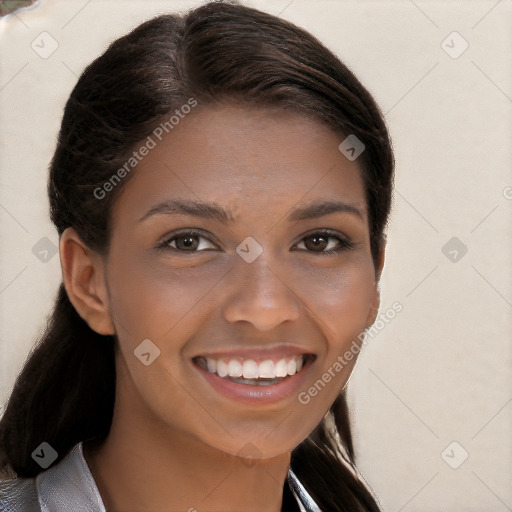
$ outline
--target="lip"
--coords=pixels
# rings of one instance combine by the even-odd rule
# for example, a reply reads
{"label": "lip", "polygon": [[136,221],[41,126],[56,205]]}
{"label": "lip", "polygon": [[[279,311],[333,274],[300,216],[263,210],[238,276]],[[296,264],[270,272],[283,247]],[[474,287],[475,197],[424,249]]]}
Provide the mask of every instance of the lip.
{"label": "lip", "polygon": [[[235,401],[246,404],[255,405],[272,404],[296,395],[306,379],[316,357],[305,365],[300,372],[285,378],[277,384],[261,385],[250,385],[237,383],[209,372],[193,361],[192,365],[215,391],[223,396]],[[311,352],[298,352],[293,350],[286,353],[290,355],[301,353],[304,354],[311,354]],[[210,354],[206,357],[221,357],[219,352],[214,355]],[[243,351],[244,358],[251,351]],[[242,352],[237,350],[236,355],[241,356]],[[268,358],[268,351],[266,356],[261,356],[263,359]],[[279,358],[287,356],[279,354]],[[223,352],[223,357],[227,357],[225,352]],[[273,358],[277,352],[272,352]],[[235,357],[234,351],[230,356]],[[261,351],[257,351],[261,355]]]}

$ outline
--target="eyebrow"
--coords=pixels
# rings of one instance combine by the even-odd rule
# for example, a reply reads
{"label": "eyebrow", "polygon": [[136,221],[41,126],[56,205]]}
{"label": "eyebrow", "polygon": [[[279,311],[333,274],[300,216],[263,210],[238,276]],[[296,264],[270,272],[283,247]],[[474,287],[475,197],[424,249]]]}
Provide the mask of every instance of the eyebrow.
{"label": "eyebrow", "polygon": [[[139,219],[139,223],[155,215],[170,215],[174,214],[195,216],[200,218],[216,220],[222,223],[234,223],[235,219],[230,209],[213,202],[207,202],[177,199],[163,201],[155,205],[145,214]],[[304,206],[293,208],[287,217],[289,221],[298,221],[316,218],[335,213],[349,213],[364,219],[364,215],[362,211],[354,205],[340,201],[324,201],[312,203]]]}

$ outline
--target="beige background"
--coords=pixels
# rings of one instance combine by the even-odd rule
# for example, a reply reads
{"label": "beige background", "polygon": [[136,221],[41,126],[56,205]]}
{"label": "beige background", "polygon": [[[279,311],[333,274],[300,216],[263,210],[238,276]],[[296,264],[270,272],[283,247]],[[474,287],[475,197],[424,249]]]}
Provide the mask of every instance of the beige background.
{"label": "beige background", "polygon": [[[512,220],[512,65],[512,0],[440,2],[396,1],[251,0],[246,3],[291,20],[314,33],[342,58],[373,93],[386,115],[394,142],[397,161],[396,196],[388,240],[388,257],[382,282],[382,312],[398,300],[404,308],[365,348],[349,384],[353,409],[359,467],[379,497],[384,511],[502,512],[512,509],[512,331],[511,242]],[[31,250],[45,236],[56,245],[58,238],[48,219],[45,172],[55,146],[63,105],[84,66],[103,51],[107,43],[157,12],[184,9],[200,3],[188,1],[42,0],[38,6],[0,21],[0,181],[1,250],[0,259],[0,404],[4,403],[22,364],[44,322],[60,280],[59,257],[50,253],[44,263]],[[455,247],[442,248],[455,236],[467,247],[467,255]],[[465,43],[454,30],[470,45],[458,58],[451,58]],[[470,457],[457,469],[448,466],[460,463],[466,451]],[[53,49],[51,44],[59,46],[51,55],[36,54]]]}

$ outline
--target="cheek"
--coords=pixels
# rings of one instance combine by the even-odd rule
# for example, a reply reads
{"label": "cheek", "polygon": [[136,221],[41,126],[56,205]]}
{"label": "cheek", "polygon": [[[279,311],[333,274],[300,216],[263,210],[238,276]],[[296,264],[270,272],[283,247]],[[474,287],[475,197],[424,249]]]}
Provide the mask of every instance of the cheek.
{"label": "cheek", "polygon": [[309,290],[308,295],[309,306],[316,317],[316,323],[322,331],[325,340],[325,350],[317,357],[315,374],[305,388],[300,391],[298,401],[309,410],[312,417],[324,414],[328,409],[348,380],[358,357],[368,319],[376,292],[373,263],[366,263],[340,268],[335,273],[331,271],[308,276],[302,280],[303,291]]}
{"label": "cheek", "polygon": [[[127,261],[116,265],[111,274],[111,296],[114,321],[118,334],[120,355],[127,370],[124,381],[127,386],[134,384],[144,401],[144,407],[149,407],[156,417],[163,417],[170,424],[177,423],[174,411],[179,410],[183,413],[180,418],[203,414],[202,421],[218,434],[216,426],[212,424],[206,408],[199,407],[199,413],[196,409],[202,397],[191,398],[190,391],[183,384],[189,381],[189,362],[183,353],[189,339],[196,335],[208,312],[218,307],[218,295],[227,269],[211,266],[207,269],[193,268],[178,269],[162,263],[157,265],[143,262],[137,265]],[[149,352],[151,361],[154,353],[158,356],[147,366],[135,355]],[[147,338],[156,346],[146,343]],[[161,393],[164,388],[169,393]]]}
{"label": "cheek", "polygon": [[[210,436],[214,439],[222,439],[226,432],[215,418],[212,409],[195,390],[191,383],[189,363],[183,355],[182,351],[190,337],[196,334],[206,309],[216,302],[217,291],[215,286],[222,286],[222,272],[213,270],[206,272],[188,268],[180,271],[167,265],[136,265],[126,263],[117,265],[112,271],[110,277],[112,291],[111,296],[120,349],[117,364],[120,383],[118,395],[131,397],[123,402],[134,417],[139,415],[135,411],[142,411],[154,420],[154,424],[164,424],[184,433],[200,433],[200,437]],[[153,349],[151,345],[145,350],[150,352],[150,362],[147,366],[133,354],[145,338],[151,340],[160,351],[153,361]]]}
{"label": "cheek", "polygon": [[302,299],[312,314],[316,315],[316,319],[330,345],[340,345],[349,336],[364,330],[376,291],[376,287],[373,264],[365,259],[361,259],[336,269],[316,269],[310,272],[302,272],[297,281],[300,285],[299,291]]}
{"label": "cheek", "polygon": [[158,340],[165,339],[182,330],[187,323],[187,319],[194,316],[199,306],[202,310],[204,305],[215,299],[217,286],[221,288],[224,273],[222,269],[212,269],[206,271],[197,267],[179,269],[162,262],[156,266],[142,260],[129,265],[127,261],[116,266],[111,273],[111,307],[119,328],[125,331],[134,342],[148,338]]}

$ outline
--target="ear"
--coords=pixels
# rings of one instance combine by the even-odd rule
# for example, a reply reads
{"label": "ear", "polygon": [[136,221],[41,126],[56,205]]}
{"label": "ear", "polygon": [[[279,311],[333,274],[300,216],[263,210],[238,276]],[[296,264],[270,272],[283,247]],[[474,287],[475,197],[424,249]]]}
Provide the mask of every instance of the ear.
{"label": "ear", "polygon": [[375,269],[375,278],[374,287],[370,309],[367,320],[367,327],[370,327],[375,321],[377,317],[380,304],[380,295],[379,284],[380,278],[384,264],[385,258],[386,239],[383,238],[379,254],[377,265]]}
{"label": "ear", "polygon": [[106,335],[115,335],[115,330],[110,313],[107,288],[105,278],[103,258],[96,252],[89,248],[80,238],[75,229],[70,227],[62,233],[59,243],[59,251],[64,285],[70,300],[77,312],[90,328],[99,334]]}

